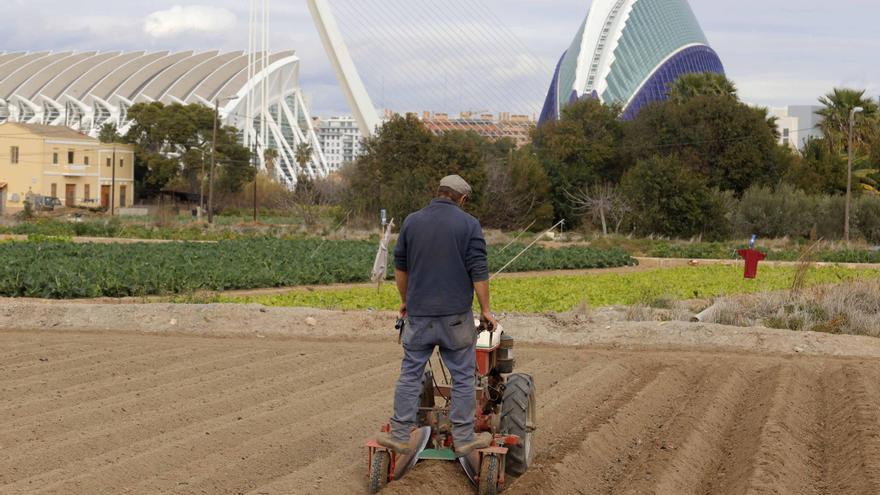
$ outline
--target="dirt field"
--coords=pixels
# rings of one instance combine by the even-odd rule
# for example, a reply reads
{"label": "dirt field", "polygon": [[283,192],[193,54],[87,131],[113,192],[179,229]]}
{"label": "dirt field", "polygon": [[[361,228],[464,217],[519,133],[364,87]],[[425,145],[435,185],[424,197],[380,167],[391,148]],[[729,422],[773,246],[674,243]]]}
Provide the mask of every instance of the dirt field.
{"label": "dirt field", "polygon": [[[41,305],[0,303],[0,494],[153,494],[363,494],[366,463],[363,441],[388,417],[400,351],[386,332],[389,316],[317,312],[305,324],[306,311],[264,312],[256,308],[234,309],[226,307],[97,306],[83,314],[83,305]],[[537,453],[533,469],[508,487],[508,494],[585,493],[736,494],[741,493],[880,494],[880,342],[870,339],[703,326],[661,327],[657,324],[627,325],[533,317],[507,318],[507,330],[533,342],[548,341],[555,345],[524,344],[518,347],[518,368],[533,373],[539,390]],[[408,477],[387,489],[390,494],[469,493],[467,480],[454,464],[421,463]],[[114,309],[121,332],[104,330],[101,315]],[[263,326],[286,319],[290,323],[273,334]],[[340,327],[360,328],[349,338]],[[148,326],[158,333],[141,333]]]}

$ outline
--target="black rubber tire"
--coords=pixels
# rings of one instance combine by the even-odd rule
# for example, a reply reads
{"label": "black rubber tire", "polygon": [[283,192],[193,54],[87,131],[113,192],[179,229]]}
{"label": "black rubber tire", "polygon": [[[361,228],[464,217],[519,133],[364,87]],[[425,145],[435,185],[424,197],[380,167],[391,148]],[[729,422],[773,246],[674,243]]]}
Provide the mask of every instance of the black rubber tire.
{"label": "black rubber tire", "polygon": [[483,457],[481,465],[478,489],[478,495],[498,495],[499,462],[498,456],[493,455],[487,455]]}
{"label": "black rubber tire", "polygon": [[520,444],[509,448],[506,458],[506,473],[516,476],[520,476],[526,472],[531,464],[534,451],[532,447],[536,420],[536,396],[534,382],[530,375],[518,373],[507,377],[505,390],[502,402],[500,430],[502,434],[517,435],[521,440]]}
{"label": "black rubber tire", "polygon": [[390,454],[386,451],[377,451],[373,456],[370,468],[369,493],[374,494],[379,492],[387,485],[390,471]]}

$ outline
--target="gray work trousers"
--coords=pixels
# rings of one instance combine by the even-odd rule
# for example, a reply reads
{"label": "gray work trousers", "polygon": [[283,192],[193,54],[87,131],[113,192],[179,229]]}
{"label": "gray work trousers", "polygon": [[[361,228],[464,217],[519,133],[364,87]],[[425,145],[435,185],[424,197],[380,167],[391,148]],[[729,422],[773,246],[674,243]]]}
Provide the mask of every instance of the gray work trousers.
{"label": "gray work trousers", "polygon": [[416,426],[425,367],[433,353],[435,346],[439,346],[442,359],[452,377],[451,420],[453,427],[453,441],[457,446],[472,441],[474,436],[474,420],[476,404],[475,389],[475,349],[477,336],[473,313],[469,312],[460,315],[439,317],[411,317],[407,318],[402,340],[404,353],[399,380],[396,388],[394,404],[394,415],[391,420],[392,435],[398,440],[409,440],[411,429]]}

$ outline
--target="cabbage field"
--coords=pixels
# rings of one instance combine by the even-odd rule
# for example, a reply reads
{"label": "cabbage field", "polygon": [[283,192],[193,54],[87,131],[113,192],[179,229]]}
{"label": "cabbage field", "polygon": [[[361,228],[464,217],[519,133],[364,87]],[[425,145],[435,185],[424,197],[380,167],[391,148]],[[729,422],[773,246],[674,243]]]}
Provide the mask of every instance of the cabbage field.
{"label": "cabbage field", "polygon": [[[117,244],[76,244],[62,240],[53,242],[43,239],[39,242],[0,242],[0,296],[49,298],[58,299],[189,294],[198,291],[216,291],[363,282],[368,281],[377,249],[377,243],[362,241],[341,241],[262,239],[219,241],[215,243]],[[600,249],[584,247],[569,247],[558,249],[533,248],[509,267],[507,271],[604,268],[634,265],[636,261],[621,249]],[[489,249],[490,271],[497,271],[521,250],[522,246],[512,246],[505,250],[495,246]]]}

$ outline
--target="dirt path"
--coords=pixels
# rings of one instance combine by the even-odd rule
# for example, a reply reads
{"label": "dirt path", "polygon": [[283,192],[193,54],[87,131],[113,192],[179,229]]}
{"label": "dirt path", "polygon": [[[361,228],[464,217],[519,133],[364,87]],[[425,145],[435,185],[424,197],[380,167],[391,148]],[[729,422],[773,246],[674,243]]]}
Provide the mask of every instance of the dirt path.
{"label": "dirt path", "polygon": [[[389,331],[394,315],[232,306],[38,304],[0,300],[0,494],[316,494],[365,493],[365,442],[388,417],[401,352]],[[606,322],[595,318],[553,315],[505,317],[506,330],[518,338],[518,369],[536,377],[539,407],[535,465],[527,474],[511,483],[505,493],[692,494],[784,493],[788,494],[880,494],[880,339],[702,325]],[[408,477],[388,488],[389,494],[471,494],[467,480],[454,464],[422,463]]]}

